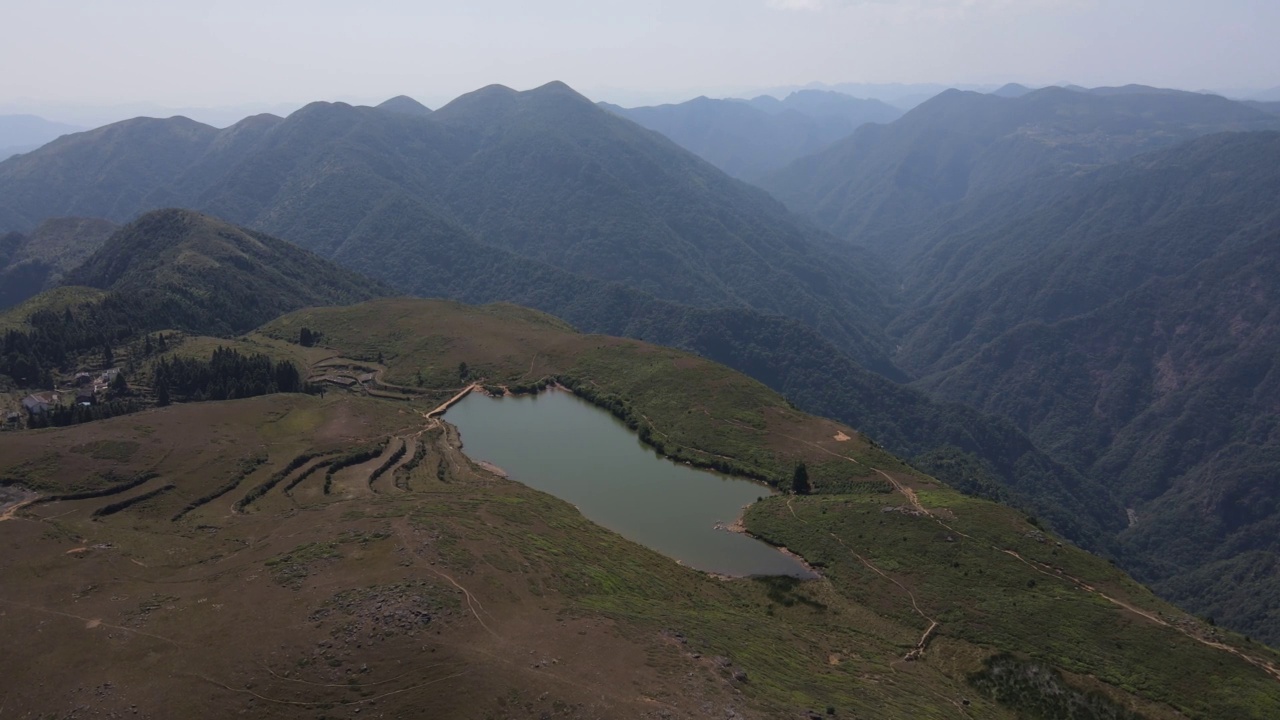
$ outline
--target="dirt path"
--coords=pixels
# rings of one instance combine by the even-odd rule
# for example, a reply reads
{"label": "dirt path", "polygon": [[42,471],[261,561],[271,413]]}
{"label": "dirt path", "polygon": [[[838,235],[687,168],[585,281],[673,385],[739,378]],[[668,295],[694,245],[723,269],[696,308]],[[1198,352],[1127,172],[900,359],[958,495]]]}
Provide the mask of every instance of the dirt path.
{"label": "dirt path", "polygon": [[1082,590],[1095,595],[1119,607],[1158,625],[1171,628],[1190,638],[1210,647],[1233,654],[1260,669],[1280,682],[1280,668],[1262,659],[1249,655],[1234,647],[1201,637],[1182,627],[1172,624],[1160,617],[1126,602],[1111,596],[1080,579],[1064,572],[1059,568],[1023,558],[1020,554],[1012,550],[1004,549],[1003,553],[1015,558],[1040,573],[1052,577],[1066,579]]}
{"label": "dirt path", "polygon": [[73,619],[85,622],[85,629],[94,629],[98,627],[105,627],[141,636],[148,637],[166,642],[179,647],[185,647],[184,644],[170,638],[135,629],[103,622],[97,618],[91,618],[23,603],[8,600],[0,599],[0,603],[13,607],[24,609],[30,611],[44,613]]}
{"label": "dirt path", "polygon": [[[467,606],[470,612],[484,629],[497,640],[501,641],[503,638],[488,625],[480,614],[484,609],[481,603],[469,590],[450,575],[437,568],[432,564],[426,564],[425,568],[440,577],[448,581],[464,594]],[[406,533],[405,520],[395,523],[396,534],[405,548],[412,552],[417,559],[422,560],[421,555],[411,542]]]}
{"label": "dirt path", "polygon": [[[1159,616],[1129,603],[1109,595],[1079,578],[1073,576],[1054,566],[1028,560],[1012,549],[989,545],[991,549],[1016,559],[1039,573],[1050,577],[1067,580],[1080,590],[1097,596],[1116,606],[1157,625],[1170,628],[1206,646],[1232,654],[1257,667],[1280,682],[1280,668],[1265,660],[1250,655],[1234,647],[1204,638],[1185,628],[1168,622]],[[976,542],[981,542],[971,536],[955,529],[922,506],[914,492],[894,480],[883,472],[875,470],[883,475],[901,492],[907,496],[912,505],[950,532]]]}
{"label": "dirt path", "polygon": [[37,500],[39,496],[35,496],[25,500],[15,503],[4,510],[0,515],[0,522],[8,521],[16,518],[19,511],[24,508],[32,504]]}
{"label": "dirt path", "polygon": [[[855,550],[847,545],[844,540],[833,532],[828,531],[828,535],[834,539],[866,567],[895,585],[907,595],[915,613],[927,622],[928,626],[921,636],[915,648],[902,658],[905,662],[919,659],[923,655],[928,644],[940,626],[939,622],[925,613],[919,606],[916,598],[909,588],[883,571]],[[787,506],[794,519],[803,524],[810,524],[798,516],[792,504],[792,498],[788,498]]]}
{"label": "dirt path", "polygon": [[[932,513],[921,504],[914,490],[906,486],[888,474],[876,468],[871,469],[883,477],[900,493],[905,497],[915,510],[929,517],[934,517]],[[947,527],[944,522],[944,527]]]}

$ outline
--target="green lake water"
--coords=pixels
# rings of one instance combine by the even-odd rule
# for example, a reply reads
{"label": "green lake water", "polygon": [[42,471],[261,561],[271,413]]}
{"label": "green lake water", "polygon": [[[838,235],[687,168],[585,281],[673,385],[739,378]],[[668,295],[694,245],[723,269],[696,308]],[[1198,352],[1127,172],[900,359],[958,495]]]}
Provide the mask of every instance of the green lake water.
{"label": "green lake water", "polygon": [[459,429],[467,456],[499,466],[515,480],[574,504],[588,519],[696,569],[735,576],[764,575],[812,576],[801,563],[763,542],[716,527],[717,523],[730,524],[740,516],[743,507],[773,492],[762,484],[695,469],[666,459],[639,442],[638,437],[617,419],[567,391],[549,391],[536,396],[497,399],[475,392],[448,410],[445,418]]}

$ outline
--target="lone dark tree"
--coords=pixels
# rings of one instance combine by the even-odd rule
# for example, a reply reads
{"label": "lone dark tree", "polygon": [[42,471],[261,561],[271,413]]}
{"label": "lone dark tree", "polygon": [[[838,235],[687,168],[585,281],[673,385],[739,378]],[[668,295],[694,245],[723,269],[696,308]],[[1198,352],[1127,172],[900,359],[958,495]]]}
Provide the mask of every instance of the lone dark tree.
{"label": "lone dark tree", "polygon": [[466,362],[460,362],[458,368],[458,374],[460,379],[464,381],[468,379],[470,375],[470,371],[468,367]]}
{"label": "lone dark tree", "polygon": [[793,473],[792,484],[792,494],[801,495],[809,494],[812,490],[810,483],[806,465],[802,462],[797,464]]}
{"label": "lone dark tree", "polygon": [[316,339],[314,334],[309,328],[303,327],[300,331],[299,344],[305,347],[312,347],[315,343]]}
{"label": "lone dark tree", "polygon": [[128,394],[128,387],[124,372],[121,372],[116,374],[110,385],[111,394],[115,397],[122,397]]}

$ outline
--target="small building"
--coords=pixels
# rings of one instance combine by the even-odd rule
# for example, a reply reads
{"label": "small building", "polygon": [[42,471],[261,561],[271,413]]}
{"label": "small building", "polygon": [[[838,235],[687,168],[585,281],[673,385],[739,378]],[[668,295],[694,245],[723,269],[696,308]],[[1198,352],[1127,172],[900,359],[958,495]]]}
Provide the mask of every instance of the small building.
{"label": "small building", "polygon": [[103,372],[100,377],[99,382],[104,385],[108,385],[120,374],[121,370],[120,368],[113,368]]}
{"label": "small building", "polygon": [[92,373],[84,372],[79,372],[74,377],[74,386],[81,387],[91,384],[93,377]]}
{"label": "small building", "polygon": [[58,404],[59,398],[58,394],[53,392],[45,392],[30,395],[23,399],[22,404],[25,411],[32,415],[37,415],[42,414],[50,410]]}
{"label": "small building", "polygon": [[5,418],[5,422],[8,424],[15,425],[21,422],[21,414],[15,411],[11,411],[6,414]]}
{"label": "small building", "polygon": [[76,404],[90,406],[95,404],[96,400],[96,395],[92,389],[86,388],[77,392],[76,399]]}

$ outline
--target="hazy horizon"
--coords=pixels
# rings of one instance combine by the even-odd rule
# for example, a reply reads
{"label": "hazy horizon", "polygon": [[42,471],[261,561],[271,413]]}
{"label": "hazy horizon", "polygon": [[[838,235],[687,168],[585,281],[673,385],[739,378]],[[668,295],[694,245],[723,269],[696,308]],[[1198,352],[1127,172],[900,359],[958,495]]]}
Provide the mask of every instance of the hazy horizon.
{"label": "hazy horizon", "polygon": [[523,90],[560,79],[594,99],[629,105],[682,101],[699,95],[736,96],[821,83],[888,83],[991,86],[1014,82],[1037,86],[1069,82],[1087,86],[1142,84],[1243,96],[1280,86],[1280,45],[1271,40],[1280,25],[1280,4],[1254,0],[1229,0],[1209,9],[1188,0],[1163,3],[1158,14],[1138,0],[769,0],[632,3],[603,0],[586,9],[562,0],[531,6],[506,0],[483,0],[460,7],[387,0],[374,7],[292,0],[267,5],[234,0],[195,10],[153,0],[129,0],[120,3],[78,6],[73,14],[58,6],[19,3],[5,9],[12,28],[22,28],[0,50],[5,65],[25,70],[0,76],[0,107],[5,112],[36,112],[41,108],[157,107],[162,108],[283,108],[317,100],[371,103],[404,93],[434,108],[475,88],[497,83]]}

